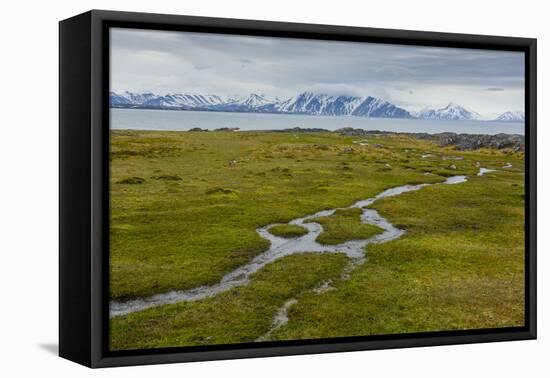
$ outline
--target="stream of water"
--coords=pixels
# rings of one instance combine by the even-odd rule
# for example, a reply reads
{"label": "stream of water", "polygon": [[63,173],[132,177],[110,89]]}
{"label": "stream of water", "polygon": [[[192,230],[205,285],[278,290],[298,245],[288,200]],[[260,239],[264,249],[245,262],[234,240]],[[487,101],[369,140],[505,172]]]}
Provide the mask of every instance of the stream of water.
{"label": "stream of water", "polygon": [[[268,231],[274,224],[263,227],[256,230],[260,236],[271,243],[270,248],[246,264],[239,267],[225,275],[218,284],[207,286],[202,286],[186,290],[165,292],[145,298],[122,301],[110,301],[110,317],[124,315],[156,306],[176,303],[186,301],[192,301],[211,297],[236,287],[243,286],[250,282],[250,276],[268,264],[283,257],[300,253],[344,253],[349,257],[350,263],[343,272],[343,277],[350,274],[353,269],[365,261],[365,248],[368,244],[387,242],[401,237],[405,231],[397,228],[375,210],[367,207],[379,199],[398,195],[408,192],[419,190],[425,186],[444,184],[448,185],[462,183],[468,180],[463,174],[446,178],[445,182],[433,184],[405,185],[385,190],[374,197],[358,201],[346,208],[337,208],[320,211],[314,214],[292,220],[289,224],[299,225],[307,229],[308,233],[300,237],[289,239],[278,237]],[[320,244],[315,240],[323,230],[321,224],[313,222],[316,218],[333,215],[338,209],[347,209],[351,208],[362,208],[361,221],[379,227],[384,231],[367,239],[361,240],[353,240],[337,245],[326,245]],[[480,176],[490,171],[480,167]]]}

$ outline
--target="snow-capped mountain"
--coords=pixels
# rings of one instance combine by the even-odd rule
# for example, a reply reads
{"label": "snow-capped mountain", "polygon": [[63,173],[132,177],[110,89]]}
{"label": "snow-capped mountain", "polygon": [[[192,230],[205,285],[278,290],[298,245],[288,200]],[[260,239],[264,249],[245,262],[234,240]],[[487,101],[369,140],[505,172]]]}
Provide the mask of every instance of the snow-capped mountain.
{"label": "snow-capped mountain", "polygon": [[524,122],[525,120],[525,116],[523,112],[517,111],[509,111],[502,114],[495,119],[495,121],[508,122]]}
{"label": "snow-capped mountain", "polygon": [[213,95],[187,94],[168,94],[164,96],[159,96],[148,101],[142,105],[150,107],[168,108],[189,109],[206,106],[217,105],[224,103],[224,102],[219,96]]}
{"label": "snow-capped mountain", "polygon": [[353,110],[352,115],[358,116],[369,117],[397,118],[410,118],[413,116],[406,110],[398,107],[386,101],[369,96],[358,106]]}
{"label": "snow-capped mountain", "polygon": [[132,105],[132,101],[125,97],[118,94],[114,92],[110,92],[109,95],[109,103],[111,107],[115,107],[128,105]]}
{"label": "snow-capped mountain", "polygon": [[409,118],[412,116],[405,110],[397,107],[389,102],[371,97],[364,98],[352,96],[333,96],[325,94],[317,94],[310,92],[304,92],[296,96],[271,107],[277,112],[301,114],[337,116],[348,116],[352,115],[366,117],[384,117]]}
{"label": "snow-capped mountain", "polygon": [[332,96],[325,94],[317,94],[310,92],[304,92],[296,96],[278,104],[275,107],[278,112],[317,115],[329,115],[333,116],[350,115],[357,106],[361,103],[362,99],[358,97],[348,96]]}
{"label": "snow-capped mountain", "polygon": [[416,114],[417,118],[425,119],[444,120],[477,120],[481,118],[479,114],[473,111],[468,110],[461,106],[453,103],[449,103],[448,105],[442,108],[425,108]]}
{"label": "snow-capped mountain", "polygon": [[118,92],[110,91],[110,105],[113,106],[137,105],[141,105],[149,101],[159,97],[151,92],[138,93],[134,93],[126,91],[122,92]]}
{"label": "snow-capped mountain", "polygon": [[184,103],[180,102],[180,99],[176,97],[171,95],[165,96],[159,96],[151,99],[141,104],[136,104],[144,107],[159,108],[174,108],[189,109],[191,108]]}
{"label": "snow-capped mountain", "polygon": [[333,116],[344,115],[351,115],[360,104],[362,103],[363,99],[359,97],[345,96],[338,96],[328,103],[324,110],[324,114]]}
{"label": "snow-capped mountain", "polygon": [[256,94],[251,94],[247,96],[240,98],[232,98],[225,102],[208,107],[211,110],[223,111],[242,112],[256,112],[260,107],[268,105],[274,104],[274,100],[268,100],[265,96]]}
{"label": "snow-capped mountain", "polygon": [[268,104],[272,103],[273,101],[266,98],[265,96],[256,94],[250,94],[250,95],[244,98],[238,100],[237,102],[242,105],[249,108],[255,108]]}
{"label": "snow-capped mountain", "polygon": [[168,108],[186,109],[190,109],[198,107],[216,105],[224,103],[224,102],[219,96],[213,95],[189,94],[176,93],[172,94],[167,94],[163,96],[156,95],[150,92],[140,93],[134,93],[126,91],[121,93],[115,92],[110,92],[110,102],[111,106],[128,107]]}
{"label": "snow-capped mountain", "polygon": [[313,114],[318,115],[322,114],[322,110],[325,106],[327,100],[330,96],[323,94],[315,94],[311,92],[304,92],[283,102],[278,104],[277,108],[280,112],[291,113]]}
{"label": "snow-capped mountain", "polygon": [[171,98],[174,102],[184,104],[191,107],[205,106],[214,105],[218,105],[224,103],[224,100],[220,97],[216,95],[184,94],[175,94],[171,95],[164,96]]}

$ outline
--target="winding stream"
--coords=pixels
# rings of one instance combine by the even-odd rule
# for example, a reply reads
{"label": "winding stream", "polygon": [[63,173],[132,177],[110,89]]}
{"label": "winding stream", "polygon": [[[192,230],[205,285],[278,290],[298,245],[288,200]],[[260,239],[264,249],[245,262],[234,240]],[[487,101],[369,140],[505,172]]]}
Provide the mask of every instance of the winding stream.
{"label": "winding stream", "polygon": [[[155,306],[202,299],[214,296],[220,293],[249,283],[251,275],[270,263],[283,257],[299,253],[344,253],[349,257],[350,263],[344,270],[341,277],[346,278],[356,266],[362,264],[365,260],[365,247],[370,244],[387,242],[401,237],[405,231],[397,228],[375,210],[366,207],[383,198],[395,196],[408,192],[419,190],[425,186],[444,184],[459,184],[467,181],[467,177],[463,175],[458,175],[447,178],[444,182],[432,184],[406,185],[396,187],[385,190],[374,197],[359,201],[346,208],[338,208],[320,211],[314,214],[292,220],[289,224],[299,225],[307,229],[309,233],[298,238],[286,239],[272,235],[268,230],[276,224],[263,227],[256,230],[259,235],[271,243],[270,249],[256,256],[252,261],[226,274],[219,283],[209,286],[203,286],[181,291],[173,291],[154,295],[149,297],[124,301],[110,301],[110,318],[147,309]],[[333,215],[337,209],[362,208],[361,221],[382,228],[383,232],[363,240],[353,240],[337,245],[323,245],[316,242],[316,238],[323,230],[321,225],[311,221],[316,218]],[[284,323],[285,310],[281,315],[280,323]],[[480,168],[480,175],[489,171],[484,168]]]}

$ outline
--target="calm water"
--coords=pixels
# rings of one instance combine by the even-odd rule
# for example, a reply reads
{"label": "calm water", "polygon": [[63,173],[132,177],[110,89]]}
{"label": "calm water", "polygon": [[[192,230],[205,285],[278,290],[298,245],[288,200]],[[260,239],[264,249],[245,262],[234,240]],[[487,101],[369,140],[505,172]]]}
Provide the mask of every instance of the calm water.
{"label": "calm water", "polygon": [[349,116],[334,117],[330,116],[321,116],[278,114],[239,113],[188,111],[156,110],[140,109],[110,109],[111,129],[160,130],[187,130],[197,127],[211,130],[224,127],[239,128],[243,130],[273,130],[297,127],[308,128],[321,128],[329,130],[334,130],[345,127],[361,128],[367,130],[376,130],[402,132],[424,132],[429,133],[450,132],[474,134],[496,134],[500,133],[515,134],[524,134],[524,123],[469,121],[452,121],[401,119],[368,118]]}

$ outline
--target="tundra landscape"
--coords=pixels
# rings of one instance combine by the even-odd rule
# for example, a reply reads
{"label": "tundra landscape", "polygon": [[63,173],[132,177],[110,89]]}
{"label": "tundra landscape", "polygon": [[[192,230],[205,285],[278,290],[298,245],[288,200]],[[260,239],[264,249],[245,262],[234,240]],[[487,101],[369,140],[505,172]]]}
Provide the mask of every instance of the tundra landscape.
{"label": "tundra landscape", "polygon": [[[412,135],[344,130],[337,132],[310,132],[298,129],[278,132],[184,131],[173,132],[117,130],[111,134],[111,319],[110,346],[114,350],[286,340],[519,326],[523,325],[524,261],[524,151],[516,145],[460,150],[435,138],[427,140]],[[281,249],[263,263],[259,258],[274,246]],[[390,195],[366,202],[393,188],[403,188]],[[460,177],[454,184],[444,184],[452,177]],[[299,242],[311,233],[316,239]],[[389,230],[392,235],[377,240]]]}

